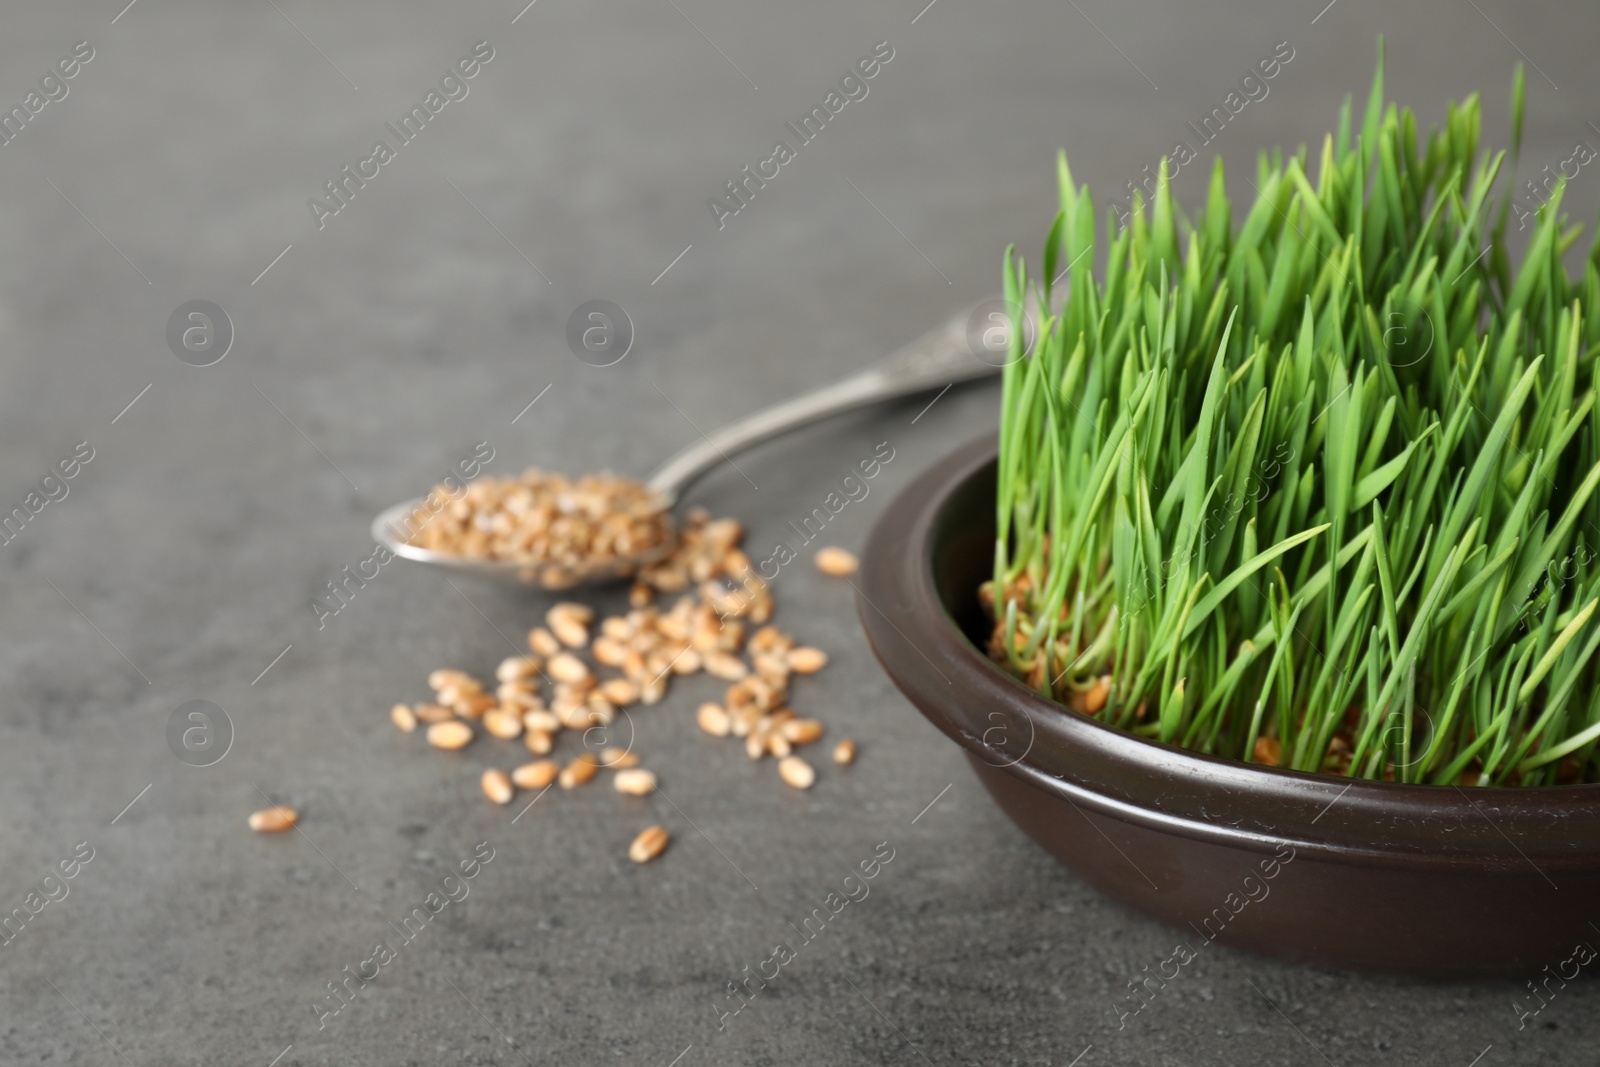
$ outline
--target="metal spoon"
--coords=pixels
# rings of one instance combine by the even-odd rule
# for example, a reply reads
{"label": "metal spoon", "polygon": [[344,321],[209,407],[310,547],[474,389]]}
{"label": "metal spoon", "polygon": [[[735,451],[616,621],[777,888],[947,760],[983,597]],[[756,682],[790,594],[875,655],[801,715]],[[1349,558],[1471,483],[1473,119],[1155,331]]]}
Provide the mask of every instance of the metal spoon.
{"label": "metal spoon", "polygon": [[[671,510],[689,484],[734,454],[789,431],[858,407],[998,373],[1006,354],[969,343],[969,331],[976,322],[981,330],[1005,304],[992,298],[969,307],[943,324],[881,361],[845,379],[756,412],[712,434],[668,459],[646,482],[660,496],[662,509]],[[511,561],[473,559],[426,549],[405,540],[405,518],[420,508],[426,498],[417,498],[391,506],[375,517],[370,531],[377,541],[398,557],[517,585],[563,589],[621,578],[667,555],[672,545],[657,546],[651,553],[631,559],[613,559],[566,576],[555,586],[541,580],[543,573],[536,565]],[[987,360],[974,353],[982,350]]]}

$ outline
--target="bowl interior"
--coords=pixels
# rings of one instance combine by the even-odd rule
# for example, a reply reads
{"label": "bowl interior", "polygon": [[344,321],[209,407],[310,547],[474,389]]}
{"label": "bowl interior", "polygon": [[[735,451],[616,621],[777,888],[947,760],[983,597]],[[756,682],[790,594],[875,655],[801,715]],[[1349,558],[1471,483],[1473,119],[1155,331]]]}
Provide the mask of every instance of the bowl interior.
{"label": "bowl interior", "polygon": [[980,653],[987,643],[991,624],[976,595],[979,586],[992,578],[995,534],[994,502],[997,485],[997,470],[995,464],[985,464],[971,476],[957,484],[933,520],[929,544],[934,586],[939,600],[952,621]]}
{"label": "bowl interior", "polygon": [[[891,678],[924,714],[976,758],[1031,780],[1035,786],[1091,808],[1205,837],[1237,835],[1242,824],[1298,826],[1300,842],[1391,856],[1504,853],[1520,863],[1535,851],[1563,863],[1600,849],[1600,784],[1478,790],[1363,780],[1244,763],[1146,739],[1072,711],[1040,695],[997,665],[985,654],[992,627],[975,591],[992,576],[995,531],[996,447],[991,438],[967,445],[919,476],[883,513],[865,549],[858,606],[869,641]],[[1149,789],[1156,778],[1165,783],[1154,806]],[[1009,751],[995,742],[1010,737]]]}

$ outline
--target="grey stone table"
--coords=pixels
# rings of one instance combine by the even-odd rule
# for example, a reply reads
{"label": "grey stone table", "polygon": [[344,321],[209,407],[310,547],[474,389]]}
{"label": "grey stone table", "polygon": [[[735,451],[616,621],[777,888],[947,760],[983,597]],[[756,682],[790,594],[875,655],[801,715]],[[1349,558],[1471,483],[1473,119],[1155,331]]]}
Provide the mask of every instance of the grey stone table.
{"label": "grey stone table", "polygon": [[[1572,983],[1535,1017],[1519,1021],[1520,982],[1432,985],[1294,968],[1217,949],[1119,1030],[1127,982],[1168,955],[1176,934],[1105,901],[1027,842],[982,795],[958,756],[888,685],[861,644],[849,588],[797,565],[779,578],[780,622],[834,658],[795,698],[861,744],[859,762],[802,794],[692,728],[692,708],[716,689],[696,678],[636,721],[665,794],[633,802],[602,789],[550,795],[516,821],[478,793],[487,745],[445,756],[387,724],[389,703],[418,697],[431,666],[493,667],[545,603],[390,562],[331,617],[311,604],[373,553],[368,520],[488,442],[498,474],[527,465],[640,472],[720,421],[841,375],[994,288],[1007,241],[1035,254],[1053,211],[1056,146],[1097,189],[1121,189],[1185,138],[1200,157],[1176,187],[1192,203],[1217,152],[1241,175],[1261,147],[1321,137],[1345,90],[1365,91],[1378,32],[1388,34],[1392,94],[1435,120],[1449,98],[1483,88],[1491,143],[1504,143],[1509,69],[1526,56],[1532,109],[1522,176],[1596,141],[1595,7],[1490,1],[1180,4],[956,0],[752,5],[706,0],[485,0],[450,5],[88,0],[8,6],[0,17],[0,106],[16,107],[0,153],[0,511],[28,515],[0,549],[0,913],[29,916],[0,949],[0,1063],[297,1065],[434,1063],[1201,1064],[1592,1064],[1598,999],[1592,983]],[[855,548],[890,495],[939,455],[994,426],[994,388],[977,386],[857,414],[742,456],[698,486],[692,500],[745,520],[758,547],[818,503],[849,466],[885,441],[896,456],[829,536]],[[728,991],[878,848],[894,859],[735,1016]],[[569,315],[591,298],[623,306],[637,334],[625,360],[603,368],[575,359],[564,339]],[[211,767],[187,766],[168,749],[168,719],[191,699],[220,705],[232,723],[231,748]],[[1194,129],[1280,41],[1293,58],[1205,143]],[[468,894],[404,939],[396,928],[482,842]],[[887,57],[809,141],[791,132],[880,41]],[[303,833],[262,838],[244,826],[265,795],[300,807]],[[638,869],[623,854],[634,831],[659,819],[676,837],[663,859]],[[336,1015],[325,997],[384,941],[399,948]],[[770,176],[736,213],[707,205],[748,167]],[[168,320],[191,300],[212,301],[232,325],[179,317],[177,359]],[[1600,178],[1584,169],[1570,192],[1575,218],[1592,216]]]}

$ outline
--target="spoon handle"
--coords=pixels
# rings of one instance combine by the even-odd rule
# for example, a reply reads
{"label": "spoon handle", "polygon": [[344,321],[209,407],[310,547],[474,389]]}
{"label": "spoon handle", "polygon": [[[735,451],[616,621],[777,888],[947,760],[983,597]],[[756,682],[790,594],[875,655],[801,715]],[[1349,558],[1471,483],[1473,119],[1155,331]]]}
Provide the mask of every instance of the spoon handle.
{"label": "spoon handle", "polygon": [[667,460],[649,479],[648,485],[674,503],[685,488],[705,472],[737,452],[794,429],[861,406],[998,373],[1005,354],[984,352],[993,363],[978,356],[968,337],[969,323],[981,309],[990,308],[998,315],[1005,306],[997,297],[968,307],[943,324],[875,364],[843,380],[768,407],[719,430]]}

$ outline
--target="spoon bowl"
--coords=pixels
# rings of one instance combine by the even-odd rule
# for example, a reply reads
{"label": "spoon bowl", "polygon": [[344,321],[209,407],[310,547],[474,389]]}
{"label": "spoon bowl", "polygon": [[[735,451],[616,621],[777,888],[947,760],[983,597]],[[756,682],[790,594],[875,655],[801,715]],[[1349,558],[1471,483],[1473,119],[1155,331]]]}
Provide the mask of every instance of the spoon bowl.
{"label": "spoon bowl", "polygon": [[644,568],[665,558],[676,545],[676,529],[668,508],[665,516],[674,537],[635,557],[617,557],[587,562],[578,566],[549,562],[526,562],[472,557],[442,552],[411,543],[406,533],[408,517],[426,508],[427,497],[397,503],[379,513],[372,522],[371,533],[376,541],[397,557],[504,584],[558,591],[586,585],[609,583],[626,579]]}

